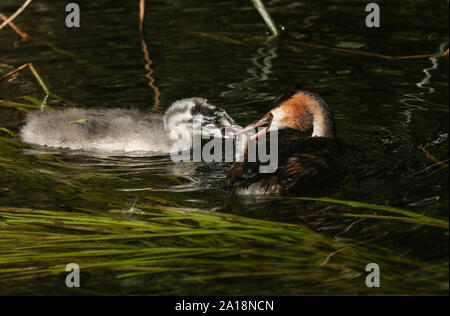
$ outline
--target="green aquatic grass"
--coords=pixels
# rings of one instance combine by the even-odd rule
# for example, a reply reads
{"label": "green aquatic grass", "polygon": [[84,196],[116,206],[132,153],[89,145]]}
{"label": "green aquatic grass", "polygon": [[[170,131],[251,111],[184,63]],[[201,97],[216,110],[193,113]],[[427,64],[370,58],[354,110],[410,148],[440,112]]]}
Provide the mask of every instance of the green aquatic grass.
{"label": "green aquatic grass", "polygon": [[352,217],[390,220],[401,221],[412,223],[425,225],[438,227],[446,229],[449,229],[449,222],[445,220],[429,217],[422,214],[397,208],[393,207],[359,202],[355,201],[346,201],[328,198],[316,198],[302,197],[298,197],[293,199],[308,201],[314,201],[331,203],[344,205],[349,206],[353,208],[358,208],[375,210],[402,215],[405,217],[385,216],[381,215],[359,214],[354,214],[346,213],[342,216]]}
{"label": "green aquatic grass", "polygon": [[[178,196],[184,197],[189,194],[162,194],[167,200],[151,196],[141,197],[137,207],[143,211],[138,214],[124,212],[121,208],[127,199],[134,196],[114,191],[131,178],[122,179],[114,173],[100,172],[95,168],[77,173],[76,165],[70,167],[65,158],[35,152],[31,153],[16,137],[17,130],[10,124],[0,128],[0,226],[0,294],[30,294],[73,293],[64,288],[65,266],[70,261],[79,262],[82,268],[82,293],[101,295],[106,294],[335,294],[448,294],[448,259],[428,259],[428,249],[415,239],[412,243],[406,237],[412,236],[430,240],[425,245],[437,242],[443,253],[448,249],[448,221],[427,216],[430,207],[418,212],[355,202],[321,199],[319,203],[341,204],[332,221],[325,226],[361,223],[358,218],[368,219],[349,234],[311,230],[311,226],[283,224],[271,221],[263,221],[201,210],[177,207]],[[199,36],[234,45],[249,45],[243,51],[247,57],[249,48],[260,47],[261,41],[234,27],[231,33],[192,33]],[[378,290],[364,288],[364,267],[369,262],[380,262],[382,267],[382,288]],[[63,59],[80,63],[91,73],[105,73],[99,62],[89,62],[79,59],[78,55],[41,41],[55,52],[69,58]],[[25,97],[21,104],[19,92],[18,102],[0,101],[0,106],[26,111],[38,109],[42,103],[39,98]],[[157,181],[184,183],[177,176],[143,178],[148,186],[158,185]],[[266,18],[266,22],[276,35],[275,24],[260,1],[252,0]],[[407,230],[398,244],[393,227]],[[93,89],[99,84],[95,76],[94,85],[86,82],[86,88]],[[327,87],[328,83],[320,78],[318,89]],[[248,95],[246,82],[237,85]],[[294,201],[296,212],[304,204],[299,201]],[[310,62],[311,69],[319,68],[318,74],[322,74],[318,65]],[[393,234],[386,239],[382,237],[386,230]],[[126,97],[114,95],[114,102]],[[105,100],[110,97],[112,92],[105,91]],[[433,250],[431,256],[443,258]],[[275,209],[279,211],[288,210],[288,206]],[[180,205],[191,205],[187,202],[178,201]],[[315,46],[329,52],[327,47]],[[210,205],[224,202],[219,199]],[[380,244],[397,250],[382,248]],[[337,74],[350,71],[338,70]],[[413,230],[422,225],[419,232]],[[342,239],[342,235],[354,237]],[[55,56],[43,54],[51,59]],[[129,31],[134,32],[136,24]],[[312,198],[302,198],[312,202]]]}
{"label": "green aquatic grass", "polygon": [[[58,166],[65,163],[57,157],[38,154],[24,155],[23,150],[27,147],[16,137],[5,132],[0,137],[0,196],[17,192],[30,192],[31,196],[51,191],[43,196],[63,197],[70,195],[71,200],[79,199],[71,209],[61,209],[54,207],[39,209],[44,204],[39,201],[36,207],[0,206],[0,282],[4,285],[0,290],[0,294],[40,294],[44,288],[47,294],[72,293],[61,284],[67,274],[64,269],[68,263],[77,262],[82,269],[83,287],[80,293],[111,294],[193,295],[222,294],[270,295],[335,294],[448,294],[448,260],[423,261],[381,246],[376,242],[384,237],[380,230],[357,238],[337,238],[313,230],[307,226],[254,219],[192,208],[179,207],[176,201],[159,197],[142,198],[135,206],[140,212],[127,212],[122,209],[124,197],[111,191],[92,192],[86,185],[106,185],[111,181],[119,181],[114,175],[68,173],[70,169],[61,170]],[[356,210],[363,209],[388,212],[397,216],[374,215],[382,222],[409,221],[413,224],[427,222],[431,229],[439,231],[446,226],[442,221],[409,211],[363,203],[328,199],[298,198],[352,207],[353,212],[339,212],[335,216],[375,216],[371,214],[356,214]],[[381,264],[383,273],[381,290],[365,288],[365,266],[373,261]],[[1,184],[5,176],[9,181],[8,188],[3,188]],[[39,284],[39,288],[34,288],[28,284]],[[16,185],[12,185],[12,179],[17,179]]]}
{"label": "green aquatic grass", "polygon": [[[164,293],[157,288],[150,287],[147,294],[232,294],[228,282],[245,279],[265,278],[272,294],[302,294],[325,293],[325,289],[334,289],[333,294],[344,294],[369,293],[364,286],[364,267],[371,262],[383,262],[385,293],[402,294],[402,286],[410,289],[411,283],[420,284],[420,291],[447,291],[449,286],[444,280],[447,266],[436,265],[432,267],[398,255],[388,249],[349,240],[336,240],[317,233],[304,226],[279,223],[193,209],[139,205],[144,212],[138,215],[112,209],[107,212],[90,211],[78,212],[26,209],[11,207],[0,207],[0,283],[5,284],[33,279],[51,282],[51,276],[65,276],[65,264],[77,262],[85,274],[105,273],[113,276],[109,282],[113,285],[130,279],[135,281],[156,277],[170,280]],[[269,289],[252,288],[251,283],[242,282],[240,286],[250,294],[265,294]],[[415,272],[415,279],[403,280],[403,273]],[[189,289],[189,284],[204,285],[199,289]]]}
{"label": "green aquatic grass", "polygon": [[15,108],[19,110],[25,111],[29,111],[31,109],[38,109],[41,107],[35,104],[28,104],[16,102],[13,102],[4,100],[0,100],[0,106],[6,107]]}
{"label": "green aquatic grass", "polygon": [[9,136],[16,137],[17,135],[16,133],[6,128],[2,127],[0,127],[0,131],[5,133],[9,135]]}

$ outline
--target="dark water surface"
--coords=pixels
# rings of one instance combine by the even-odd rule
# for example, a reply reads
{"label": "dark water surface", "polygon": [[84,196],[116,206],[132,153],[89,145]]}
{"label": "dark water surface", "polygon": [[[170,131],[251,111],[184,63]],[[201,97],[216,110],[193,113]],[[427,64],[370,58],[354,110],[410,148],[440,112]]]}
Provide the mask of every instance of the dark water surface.
{"label": "dark water surface", "polygon": [[[25,114],[25,108],[0,104],[0,294],[250,294],[448,294],[448,227],[423,224],[424,216],[448,222],[449,200],[449,79],[448,58],[427,58],[396,61],[301,46],[296,41],[338,47],[347,47],[394,56],[438,53],[448,48],[448,4],[444,1],[382,1],[382,29],[366,29],[364,5],[361,1],[266,1],[275,20],[287,29],[278,39],[268,39],[265,26],[249,1],[149,1],[144,34],[152,63],[154,85],[160,94],[160,113],[178,98],[202,96],[225,109],[242,126],[263,115],[270,101],[289,87],[301,83],[305,89],[320,94],[334,109],[339,138],[355,147],[355,158],[342,184],[320,195],[335,199],[391,206],[416,213],[416,217],[340,205],[328,202],[287,199],[237,199],[224,192],[224,181],[230,165],[213,163],[208,170],[193,164],[174,165],[168,157],[138,158],[109,158],[31,148],[21,143],[17,135]],[[35,1],[15,22],[38,40],[13,45],[19,38],[9,27],[0,31],[0,75],[31,61],[56,96],[48,98],[48,105],[58,108],[74,104],[87,107],[132,106],[147,110],[155,106],[155,89],[150,87],[138,24],[138,1],[79,1],[82,8],[81,29],[65,28],[65,0]],[[45,94],[27,69],[0,84],[0,100],[29,104],[42,102]],[[73,261],[81,266],[83,283],[80,290],[65,289],[65,265]],[[382,288],[376,290],[365,288],[365,266],[372,261],[381,265]],[[11,14],[21,1],[0,0],[0,13]]]}

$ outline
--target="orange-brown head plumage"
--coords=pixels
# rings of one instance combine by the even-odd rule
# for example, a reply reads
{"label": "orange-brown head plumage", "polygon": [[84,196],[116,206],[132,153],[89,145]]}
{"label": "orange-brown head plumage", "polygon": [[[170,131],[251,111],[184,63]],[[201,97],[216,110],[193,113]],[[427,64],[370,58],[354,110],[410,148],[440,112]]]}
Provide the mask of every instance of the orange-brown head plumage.
{"label": "orange-brown head plumage", "polygon": [[317,95],[312,93],[296,89],[291,89],[273,102],[268,113],[263,118],[271,120],[269,131],[277,129],[288,128],[296,129],[302,131],[313,129],[313,136],[333,138],[335,137],[334,119],[331,110],[324,100]]}

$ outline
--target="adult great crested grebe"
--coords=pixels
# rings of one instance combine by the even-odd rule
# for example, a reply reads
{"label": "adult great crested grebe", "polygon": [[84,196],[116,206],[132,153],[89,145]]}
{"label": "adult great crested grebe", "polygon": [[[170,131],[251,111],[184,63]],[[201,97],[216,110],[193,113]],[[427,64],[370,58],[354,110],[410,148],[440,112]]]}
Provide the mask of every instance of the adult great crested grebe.
{"label": "adult great crested grebe", "polygon": [[177,149],[188,150],[192,147],[192,137],[194,133],[194,122],[198,120],[201,124],[201,135],[222,137],[226,133],[232,133],[237,130],[241,129],[225,111],[208,103],[207,99],[199,98],[191,98],[177,101],[170,106],[164,115],[154,113],[146,114],[134,109],[85,109],[71,108],[63,110],[49,110],[32,112],[27,117],[25,126],[21,130],[20,136],[25,143],[50,147],[124,154],[136,152],[147,152],[170,153],[175,143],[177,144]]}
{"label": "adult great crested grebe", "polygon": [[238,132],[239,134],[261,126],[266,126],[263,130],[254,135],[250,139],[255,139],[271,131],[289,128],[303,132],[312,129],[312,136],[285,143],[280,142],[278,150],[278,169],[273,173],[260,173],[260,162],[238,162],[233,165],[226,182],[228,191],[238,195],[264,195],[301,194],[314,191],[333,180],[331,171],[335,165],[336,155],[339,150],[335,140],[336,136],[334,120],[330,107],[318,95],[294,88],[275,100],[272,104],[269,111],[262,119]]}

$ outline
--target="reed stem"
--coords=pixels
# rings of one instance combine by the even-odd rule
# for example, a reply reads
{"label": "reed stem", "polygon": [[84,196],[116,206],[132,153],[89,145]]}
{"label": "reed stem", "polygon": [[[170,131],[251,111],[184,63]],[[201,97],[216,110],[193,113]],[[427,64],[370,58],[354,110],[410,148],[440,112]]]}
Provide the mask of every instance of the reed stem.
{"label": "reed stem", "polygon": [[[21,36],[22,40],[26,41],[27,40],[31,39],[31,38],[27,33],[14,23],[13,22],[9,22],[9,26],[20,36]],[[5,15],[1,13],[0,14],[0,20],[5,21],[9,20],[7,19],[9,18]]]}
{"label": "reed stem", "polygon": [[27,0],[16,12],[3,22],[0,26],[0,30],[2,29],[11,22],[19,15],[23,12],[28,5],[33,1],[31,0]]}
{"label": "reed stem", "polygon": [[46,94],[48,95],[52,95],[52,94],[47,86],[35,68],[32,63],[30,63],[28,64],[30,69],[37,80]]}
{"label": "reed stem", "polygon": [[263,18],[269,28],[274,36],[277,36],[279,33],[278,29],[272,18],[266,8],[262,0],[251,0],[253,4]]}
{"label": "reed stem", "polygon": [[140,30],[142,33],[144,29],[145,15],[145,0],[140,0],[140,7],[139,14],[140,22],[139,27],[140,25]]}

